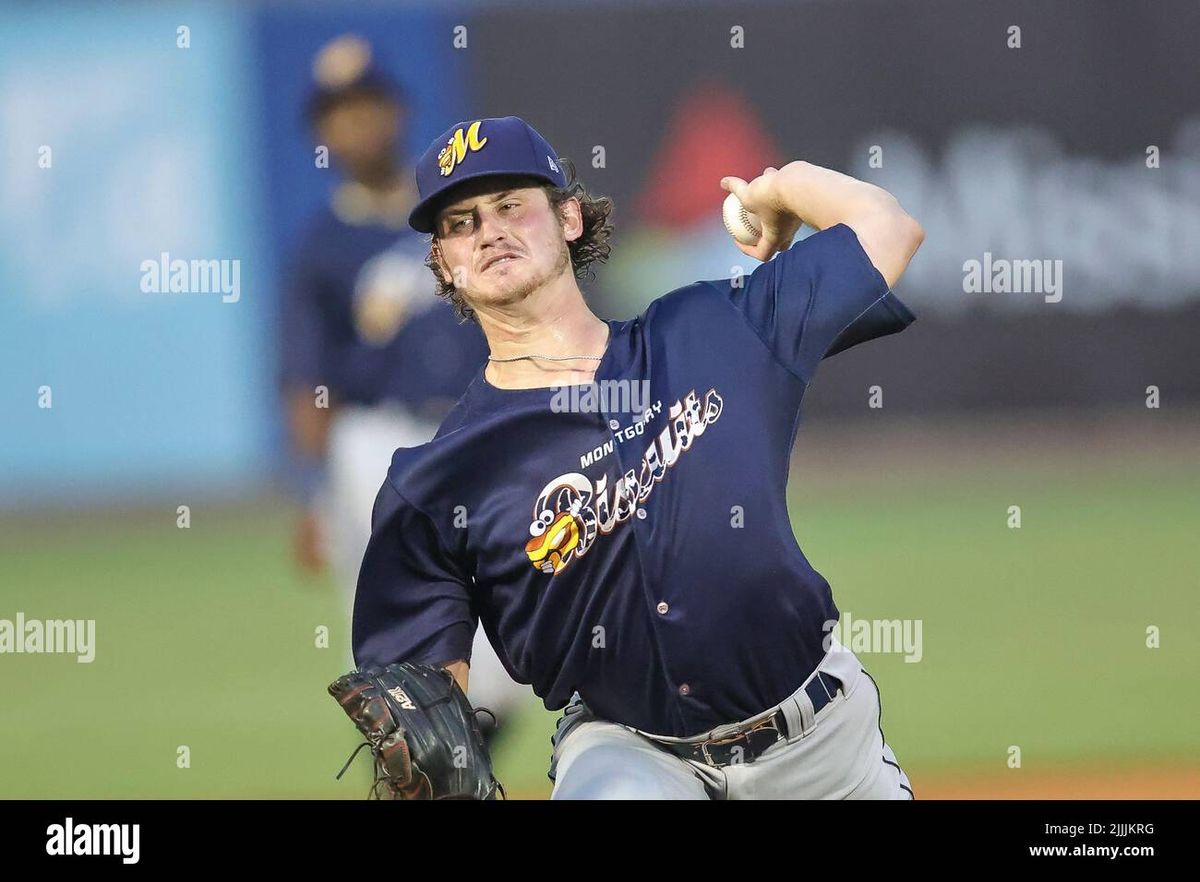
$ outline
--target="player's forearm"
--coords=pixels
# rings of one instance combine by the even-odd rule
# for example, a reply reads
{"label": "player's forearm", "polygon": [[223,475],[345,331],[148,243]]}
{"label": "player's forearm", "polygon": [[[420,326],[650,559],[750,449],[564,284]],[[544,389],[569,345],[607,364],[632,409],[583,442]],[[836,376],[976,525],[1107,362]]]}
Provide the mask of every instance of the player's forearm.
{"label": "player's forearm", "polygon": [[292,389],[287,395],[288,426],[294,450],[303,457],[324,459],[327,451],[331,412],[329,408],[316,407],[311,389]]}
{"label": "player's forearm", "polygon": [[879,187],[833,170],[802,161],[795,161],[779,169],[778,196],[784,208],[810,226],[820,230],[870,214],[893,209],[901,211],[899,204],[891,194]]}
{"label": "player's forearm", "polygon": [[[327,481],[326,461],[330,430],[330,409],[316,407],[311,393],[303,389],[289,389],[285,395],[288,431],[293,453],[293,458],[290,478],[294,490],[302,505],[310,511],[306,518],[311,521],[313,505],[318,494]],[[301,523],[301,534],[297,540],[300,548],[311,549],[316,547],[316,523]],[[315,557],[310,557],[308,551],[301,553],[304,567],[317,566]]]}
{"label": "player's forearm", "polygon": [[796,161],[779,170],[778,197],[784,209],[819,231],[842,223],[854,230],[866,254],[891,287],[896,283],[924,239],[924,231],[918,222],[904,210],[894,196],[878,186],[802,161]]}
{"label": "player's forearm", "polygon": [[443,668],[450,672],[462,690],[465,695],[468,687],[469,670],[469,666],[467,662],[462,660],[449,662],[442,665]]}

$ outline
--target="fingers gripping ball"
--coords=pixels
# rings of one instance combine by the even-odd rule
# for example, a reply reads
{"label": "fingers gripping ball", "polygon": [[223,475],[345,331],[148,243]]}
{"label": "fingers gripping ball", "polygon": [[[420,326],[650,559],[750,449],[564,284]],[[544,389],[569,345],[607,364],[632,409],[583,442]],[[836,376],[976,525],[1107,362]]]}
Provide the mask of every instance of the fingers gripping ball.
{"label": "fingers gripping ball", "polygon": [[723,219],[726,228],[736,241],[744,245],[755,245],[762,235],[762,224],[756,216],[746,210],[736,194],[730,192],[724,200],[722,211]]}
{"label": "fingers gripping ball", "polygon": [[490,759],[472,706],[447,670],[429,665],[400,663],[387,666],[361,669],[345,674],[329,686],[329,691],[366,739],[339,774],[339,778],[362,747],[369,746],[375,759],[375,781],[371,793],[380,798],[407,800],[434,799],[493,799],[504,790],[493,775]]}

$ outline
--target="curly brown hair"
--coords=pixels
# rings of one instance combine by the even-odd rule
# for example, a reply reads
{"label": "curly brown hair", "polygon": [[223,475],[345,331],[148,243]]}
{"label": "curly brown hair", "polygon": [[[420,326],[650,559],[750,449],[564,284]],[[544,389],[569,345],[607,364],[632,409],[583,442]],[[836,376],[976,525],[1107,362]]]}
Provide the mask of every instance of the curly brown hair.
{"label": "curly brown hair", "polygon": [[[610,219],[614,206],[610,197],[592,196],[577,179],[575,166],[570,160],[559,158],[566,172],[567,182],[566,187],[558,187],[538,179],[530,179],[530,185],[543,188],[561,226],[562,220],[560,208],[568,199],[575,198],[580,201],[583,231],[579,238],[567,243],[574,274],[577,279],[595,278],[590,266],[597,261],[606,262],[611,253],[609,239],[615,229]],[[444,276],[436,257],[437,237],[435,232],[429,239],[431,248],[424,261],[436,278],[438,296],[450,303],[461,323],[470,320],[477,320],[475,313],[452,282]]]}

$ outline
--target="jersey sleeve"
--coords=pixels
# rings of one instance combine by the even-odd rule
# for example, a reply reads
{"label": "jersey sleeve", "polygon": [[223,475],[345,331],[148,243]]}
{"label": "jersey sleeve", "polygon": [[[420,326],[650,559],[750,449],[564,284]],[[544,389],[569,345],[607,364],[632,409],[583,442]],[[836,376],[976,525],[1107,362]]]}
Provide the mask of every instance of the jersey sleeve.
{"label": "jersey sleeve", "polygon": [[322,282],[318,271],[305,254],[301,253],[294,260],[286,272],[280,303],[280,377],[282,385],[311,387],[329,381],[325,374],[325,357],[327,348],[326,321],[321,311]]}
{"label": "jersey sleeve", "polygon": [[811,382],[821,360],[863,342],[898,332],[916,320],[914,315],[892,291],[864,251],[854,230],[840,223],[799,241],[755,269],[739,286],[729,280],[709,281],[742,315],[776,359],[807,384]]}
{"label": "jersey sleeve", "polygon": [[353,612],[352,639],[354,661],[359,667],[405,662],[437,664],[462,659],[469,662],[477,621],[471,605],[468,587],[470,578],[444,544],[433,521],[398,492],[389,478],[380,490],[372,513],[372,534],[360,570]]}

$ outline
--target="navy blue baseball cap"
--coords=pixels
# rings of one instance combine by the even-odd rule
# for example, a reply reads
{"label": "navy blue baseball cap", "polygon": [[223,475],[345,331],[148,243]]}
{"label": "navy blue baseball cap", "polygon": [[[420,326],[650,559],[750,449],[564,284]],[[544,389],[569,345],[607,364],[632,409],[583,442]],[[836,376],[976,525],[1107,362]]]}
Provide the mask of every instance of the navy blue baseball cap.
{"label": "navy blue baseball cap", "polygon": [[374,60],[372,48],[366,40],[354,34],[344,34],[325,44],[317,53],[312,63],[313,87],[309,94],[305,109],[306,117],[310,123],[316,123],[327,111],[348,98],[363,95],[369,95],[403,105],[408,102],[404,89],[387,74]]}
{"label": "navy blue baseball cap", "polygon": [[448,190],[466,181],[492,175],[522,175],[538,178],[560,187],[567,186],[567,180],[557,153],[535,129],[518,116],[463,121],[457,123],[433,141],[417,162],[415,172],[420,201],[410,214],[408,223],[415,231],[432,234],[436,200]]}

